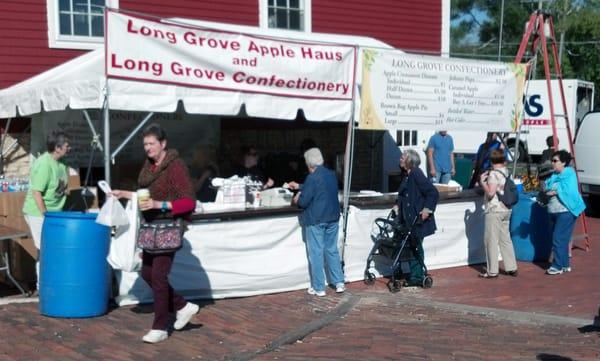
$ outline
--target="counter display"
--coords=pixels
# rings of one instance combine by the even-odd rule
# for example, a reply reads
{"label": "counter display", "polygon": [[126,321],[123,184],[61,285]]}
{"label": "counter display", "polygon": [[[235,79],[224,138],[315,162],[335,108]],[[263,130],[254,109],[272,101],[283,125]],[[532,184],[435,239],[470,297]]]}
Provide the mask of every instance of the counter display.
{"label": "counter display", "polygon": [[[186,234],[183,248],[177,252],[171,273],[172,285],[184,296],[190,298],[216,298],[239,297],[280,292],[307,288],[309,284],[308,267],[301,227],[298,222],[299,209],[292,207],[272,208],[260,207],[255,209],[226,212],[195,214]],[[451,195],[438,205],[436,216],[438,229],[435,235],[426,238],[424,243],[427,265],[430,270],[484,262],[482,197],[467,193],[452,201]],[[385,196],[376,202],[362,208],[350,205],[344,256],[346,281],[363,280],[366,260],[373,245],[371,235],[374,218],[387,216],[394,201]],[[116,271],[119,288],[117,302],[122,305],[151,301],[151,291],[137,272]],[[388,268],[385,264],[376,263],[375,274],[385,274]],[[342,234],[340,226],[340,248]]]}

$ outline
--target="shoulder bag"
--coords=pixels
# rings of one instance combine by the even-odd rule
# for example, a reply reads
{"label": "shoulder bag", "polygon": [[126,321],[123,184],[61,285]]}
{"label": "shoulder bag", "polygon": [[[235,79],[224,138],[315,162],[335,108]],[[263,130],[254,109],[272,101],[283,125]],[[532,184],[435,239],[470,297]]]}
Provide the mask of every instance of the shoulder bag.
{"label": "shoulder bag", "polygon": [[155,254],[174,252],[182,247],[184,228],[184,223],[182,219],[170,220],[156,220],[150,223],[142,223],[141,222],[137,240],[137,246],[147,252]]}

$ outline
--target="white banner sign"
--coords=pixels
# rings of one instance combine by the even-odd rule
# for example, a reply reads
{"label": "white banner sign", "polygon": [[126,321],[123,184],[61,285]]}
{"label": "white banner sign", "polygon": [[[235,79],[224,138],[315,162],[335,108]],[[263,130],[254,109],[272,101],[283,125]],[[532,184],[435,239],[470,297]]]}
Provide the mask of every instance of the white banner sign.
{"label": "white banner sign", "polygon": [[106,17],[106,73],[107,77],[213,89],[319,99],[351,100],[354,81],[354,71],[356,52],[354,47],[345,45],[327,45],[246,35],[164,23],[107,10]]}
{"label": "white banner sign", "polygon": [[525,64],[502,63],[406,54],[396,50],[362,49],[363,77],[362,82],[360,128],[367,129],[400,129],[455,130],[515,131],[521,114],[525,69]]}

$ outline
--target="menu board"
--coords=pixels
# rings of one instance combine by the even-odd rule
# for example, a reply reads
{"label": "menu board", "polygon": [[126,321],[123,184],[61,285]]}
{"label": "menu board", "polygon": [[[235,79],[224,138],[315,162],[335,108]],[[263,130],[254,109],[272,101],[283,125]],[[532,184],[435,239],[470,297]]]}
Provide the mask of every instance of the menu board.
{"label": "menu board", "polygon": [[359,127],[363,129],[403,129],[512,131],[516,130],[521,113],[526,68],[524,64],[519,64],[470,60],[406,54],[396,50],[362,49],[362,77],[360,118]]}
{"label": "menu board", "polygon": [[[33,117],[32,131],[31,154],[38,155],[45,151],[45,138],[51,131],[58,130],[68,133],[71,150],[64,159],[65,163],[74,168],[80,168],[87,167],[91,158],[93,167],[102,167],[104,163],[104,153],[97,148],[92,155],[92,133],[82,111],[78,110],[69,110],[60,112],[43,112]],[[160,124],[168,135],[168,146],[178,150],[181,157],[189,162],[193,158],[198,146],[205,145],[218,145],[220,128],[220,122],[217,117],[198,114],[168,113],[155,113],[145,126],[154,123]],[[112,110],[110,114],[111,140],[111,153],[125,140],[148,114],[140,112],[129,112]],[[145,157],[140,130],[125,146],[115,158],[115,162],[127,164],[137,164],[141,166]],[[103,115],[101,110],[90,110],[89,114],[95,129],[98,133],[103,147]]]}

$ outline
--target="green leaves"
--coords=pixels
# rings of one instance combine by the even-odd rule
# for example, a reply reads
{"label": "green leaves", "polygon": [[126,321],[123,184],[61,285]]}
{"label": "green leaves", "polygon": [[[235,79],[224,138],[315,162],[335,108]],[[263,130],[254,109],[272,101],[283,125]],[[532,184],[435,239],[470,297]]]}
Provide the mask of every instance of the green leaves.
{"label": "green leaves", "polygon": [[[453,57],[475,58],[485,60],[498,60],[499,48],[501,14],[503,14],[501,54],[500,61],[509,62],[514,60],[525,30],[525,24],[538,7],[538,1],[525,1],[505,0],[503,13],[501,8],[502,0],[453,0],[451,4],[451,28],[450,51]],[[564,78],[577,78],[594,82],[600,86],[600,24],[600,0],[555,0],[543,2],[543,9],[553,15],[557,46],[564,31],[561,67]],[[540,55],[535,76],[543,77],[543,65]],[[595,104],[600,104],[600,91],[596,91]],[[525,58],[531,58],[534,54],[529,54],[530,44]]]}

